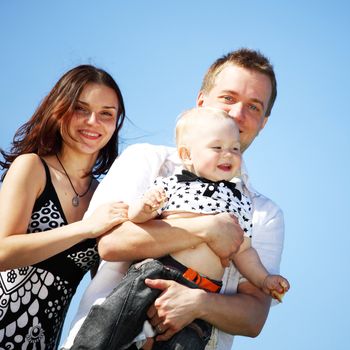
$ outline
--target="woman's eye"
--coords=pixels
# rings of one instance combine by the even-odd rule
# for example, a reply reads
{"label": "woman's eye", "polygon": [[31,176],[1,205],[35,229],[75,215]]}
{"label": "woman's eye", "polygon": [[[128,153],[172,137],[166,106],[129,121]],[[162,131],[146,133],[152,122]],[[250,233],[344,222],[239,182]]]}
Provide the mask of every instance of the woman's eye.
{"label": "woman's eye", "polygon": [[87,111],[84,107],[80,106],[76,106],[75,109],[77,112],[86,113]]}
{"label": "woman's eye", "polygon": [[108,119],[114,118],[114,114],[112,112],[106,111],[104,111],[100,113],[103,118]]}

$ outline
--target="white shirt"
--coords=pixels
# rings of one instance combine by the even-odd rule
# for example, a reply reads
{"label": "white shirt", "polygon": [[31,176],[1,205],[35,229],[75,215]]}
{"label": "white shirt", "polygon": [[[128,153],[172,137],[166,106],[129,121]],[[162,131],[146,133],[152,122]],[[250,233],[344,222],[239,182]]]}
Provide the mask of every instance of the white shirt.
{"label": "white shirt", "polygon": [[[182,169],[181,164],[176,152],[175,148],[148,144],[137,144],[127,148],[115,161],[109,171],[96,190],[90,203],[86,216],[90,215],[99,205],[111,201],[122,201],[129,203],[142,195],[153,183],[157,176],[170,176]],[[253,221],[252,246],[256,249],[265,268],[272,274],[278,274],[283,247],[284,235],[284,223],[283,214],[279,207],[269,199],[260,194],[250,185],[248,175],[243,164],[242,171],[242,180],[251,197],[253,209]],[[70,349],[76,334],[93,304],[100,304],[120,280],[130,264],[122,262],[103,262],[100,266],[98,273],[88,286],[82,298],[76,315],[73,321],[69,335],[64,345],[64,349]],[[221,293],[228,294],[236,294],[238,283],[243,281],[236,267],[231,263],[225,271]],[[234,337],[215,328],[205,350],[230,350]]]}

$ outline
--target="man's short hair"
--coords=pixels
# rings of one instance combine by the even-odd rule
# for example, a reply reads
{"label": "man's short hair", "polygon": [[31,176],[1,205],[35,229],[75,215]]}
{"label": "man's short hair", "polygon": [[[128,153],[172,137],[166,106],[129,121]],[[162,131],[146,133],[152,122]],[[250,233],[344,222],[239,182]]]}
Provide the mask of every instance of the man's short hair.
{"label": "man's short hair", "polygon": [[271,113],[271,111],[277,96],[277,83],[273,67],[269,60],[262,54],[258,51],[245,48],[241,48],[241,49],[230,52],[216,60],[209,68],[202,81],[201,90],[204,93],[209,93],[215,84],[215,80],[218,74],[227,66],[234,65],[264,74],[270,78],[272,89],[270,98],[265,115],[267,118]]}

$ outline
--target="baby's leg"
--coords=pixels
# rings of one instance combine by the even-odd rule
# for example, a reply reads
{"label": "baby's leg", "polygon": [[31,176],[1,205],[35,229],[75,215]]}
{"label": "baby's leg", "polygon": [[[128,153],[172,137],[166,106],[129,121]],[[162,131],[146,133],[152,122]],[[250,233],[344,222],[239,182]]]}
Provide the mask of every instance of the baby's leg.
{"label": "baby's leg", "polygon": [[99,305],[94,305],[90,311],[75,339],[71,350],[90,349],[98,350],[113,349],[123,349],[126,345],[131,344],[135,337],[141,332],[144,322],[147,318],[147,310],[162,291],[148,288],[143,281],[147,278],[164,278],[163,265],[155,261],[151,261],[140,266],[136,265],[131,266],[127,274],[107,298]]}

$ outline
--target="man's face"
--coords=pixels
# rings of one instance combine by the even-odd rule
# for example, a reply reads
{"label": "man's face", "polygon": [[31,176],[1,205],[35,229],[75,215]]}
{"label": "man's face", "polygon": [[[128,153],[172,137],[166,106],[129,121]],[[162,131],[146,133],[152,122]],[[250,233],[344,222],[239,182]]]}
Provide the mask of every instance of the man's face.
{"label": "man's face", "polygon": [[239,128],[241,145],[241,151],[244,152],[249,146],[267,122],[265,115],[272,89],[269,77],[261,73],[236,66],[237,65],[228,65],[216,76],[214,87],[207,93],[200,92],[197,101],[197,106],[206,106],[219,108],[227,112],[236,122]]}

